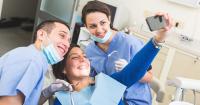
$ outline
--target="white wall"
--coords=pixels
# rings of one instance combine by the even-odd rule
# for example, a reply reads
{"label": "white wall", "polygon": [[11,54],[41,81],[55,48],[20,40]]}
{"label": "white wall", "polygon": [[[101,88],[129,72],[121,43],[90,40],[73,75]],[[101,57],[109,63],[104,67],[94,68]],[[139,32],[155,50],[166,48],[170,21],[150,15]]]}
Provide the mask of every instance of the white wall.
{"label": "white wall", "polygon": [[[120,29],[123,27],[125,27],[128,23],[128,16],[126,16],[130,13],[126,10],[128,10],[126,6],[124,5],[123,0],[98,0],[103,2],[114,6],[117,7],[117,11],[115,15],[114,23],[114,27]],[[81,15],[81,12],[84,5],[89,1],[92,1],[90,0],[80,0],[79,6],[78,9],[78,14]],[[120,22],[117,21],[120,20]]]}
{"label": "white wall", "polygon": [[1,14],[2,10],[3,0],[0,0],[0,20],[1,18]]}
{"label": "white wall", "polygon": [[181,5],[176,4],[168,1],[168,0],[130,0],[126,0],[125,3],[126,7],[128,7],[129,14],[131,14],[131,16],[129,15],[130,16],[129,21],[127,25],[131,26],[133,23],[137,23],[137,25],[146,24],[144,20],[144,12],[146,11],[154,13],[159,11],[163,11],[168,13],[173,17],[174,21],[178,21],[181,22],[182,26],[180,29],[179,29],[182,34],[187,35],[195,39],[196,39],[200,40],[200,34],[199,36],[200,30],[198,30],[198,27],[200,27],[200,8],[198,9],[188,7]]}
{"label": "white wall", "polygon": [[[200,40],[200,30],[197,28],[200,27],[200,8],[198,9],[188,7],[181,5],[176,4],[168,1],[169,0],[99,0],[110,4],[112,4],[118,7],[118,10],[116,14],[114,25],[116,27],[119,29],[123,28],[126,26],[131,26],[134,24],[141,26],[141,24],[146,24],[144,20],[145,20],[144,15],[145,13],[143,12],[150,12],[154,13],[159,11],[163,11],[168,13],[173,17],[174,21],[178,21],[181,22],[181,26],[179,29],[182,34],[189,36],[195,39]],[[79,11],[81,14],[81,10],[82,8],[88,0],[81,0],[80,5]]]}
{"label": "white wall", "polygon": [[37,3],[37,0],[4,0],[3,3],[2,13],[1,17],[3,18],[12,17],[27,17],[34,18],[35,16],[36,7]]}

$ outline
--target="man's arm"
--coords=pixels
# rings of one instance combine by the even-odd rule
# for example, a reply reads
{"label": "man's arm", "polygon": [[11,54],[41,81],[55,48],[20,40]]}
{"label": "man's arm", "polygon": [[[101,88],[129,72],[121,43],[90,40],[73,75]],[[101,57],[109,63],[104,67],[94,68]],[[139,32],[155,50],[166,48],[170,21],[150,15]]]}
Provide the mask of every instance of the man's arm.
{"label": "man's arm", "polygon": [[62,91],[73,91],[73,89],[71,85],[67,82],[64,80],[57,79],[55,82],[51,83],[51,85],[44,89],[43,90],[41,93],[40,99],[38,104],[41,105],[43,105],[48,99],[52,97],[55,92]]}
{"label": "man's arm", "polygon": [[41,93],[38,105],[43,105],[51,96],[50,97],[46,97],[42,94]]}
{"label": "man's arm", "polygon": [[25,97],[20,91],[16,96],[0,96],[0,105],[23,105]]}

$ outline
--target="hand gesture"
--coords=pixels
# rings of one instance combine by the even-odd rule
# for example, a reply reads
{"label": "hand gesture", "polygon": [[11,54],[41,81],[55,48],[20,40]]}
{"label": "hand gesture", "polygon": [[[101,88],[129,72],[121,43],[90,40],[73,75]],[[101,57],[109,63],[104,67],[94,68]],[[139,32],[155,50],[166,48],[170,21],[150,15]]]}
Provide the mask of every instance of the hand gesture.
{"label": "hand gesture", "polygon": [[73,91],[73,89],[71,85],[67,82],[64,80],[56,79],[56,81],[54,82],[49,86],[42,91],[42,95],[43,93],[44,97],[48,97],[52,96],[55,92],[60,91]]}
{"label": "hand gesture", "polygon": [[115,64],[115,70],[118,72],[122,70],[128,63],[125,59],[120,59],[114,62]]}
{"label": "hand gesture", "polygon": [[163,16],[164,17],[166,22],[166,26],[162,29],[161,28],[158,32],[157,30],[157,35],[155,37],[155,41],[159,43],[162,42],[164,42],[166,36],[166,32],[170,30],[172,27],[172,22],[173,24],[171,16],[167,13],[159,12],[155,14],[158,16]]}

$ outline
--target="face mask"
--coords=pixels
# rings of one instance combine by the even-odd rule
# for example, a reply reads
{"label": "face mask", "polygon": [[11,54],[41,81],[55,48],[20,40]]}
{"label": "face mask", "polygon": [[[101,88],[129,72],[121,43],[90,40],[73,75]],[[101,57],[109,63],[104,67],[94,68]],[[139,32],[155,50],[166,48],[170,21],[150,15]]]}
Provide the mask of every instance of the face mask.
{"label": "face mask", "polygon": [[91,39],[95,41],[100,43],[104,43],[109,39],[112,34],[112,31],[110,29],[105,35],[103,38],[99,38],[94,35],[91,35]]}
{"label": "face mask", "polygon": [[[57,51],[52,42],[50,42],[50,44],[45,47],[44,48],[43,43],[41,47],[43,52],[47,59],[49,64],[53,64],[52,65],[57,63],[61,61],[61,60],[64,58],[60,56]],[[48,40],[50,41],[49,38]]]}

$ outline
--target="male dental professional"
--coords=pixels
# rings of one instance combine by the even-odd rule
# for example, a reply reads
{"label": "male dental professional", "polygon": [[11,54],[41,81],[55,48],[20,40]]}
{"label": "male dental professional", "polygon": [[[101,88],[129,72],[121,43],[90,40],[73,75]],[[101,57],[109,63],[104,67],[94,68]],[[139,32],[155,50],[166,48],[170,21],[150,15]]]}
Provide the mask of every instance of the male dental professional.
{"label": "male dental professional", "polygon": [[[0,105],[37,105],[40,96],[43,83],[45,75],[46,72],[49,64],[52,65],[57,63],[62,60],[68,49],[70,41],[70,35],[69,26],[64,22],[57,20],[46,20],[38,25],[34,33],[34,43],[26,47],[22,47],[16,48],[10,51],[4,55],[0,58]],[[63,85],[64,87],[64,82]]]}

